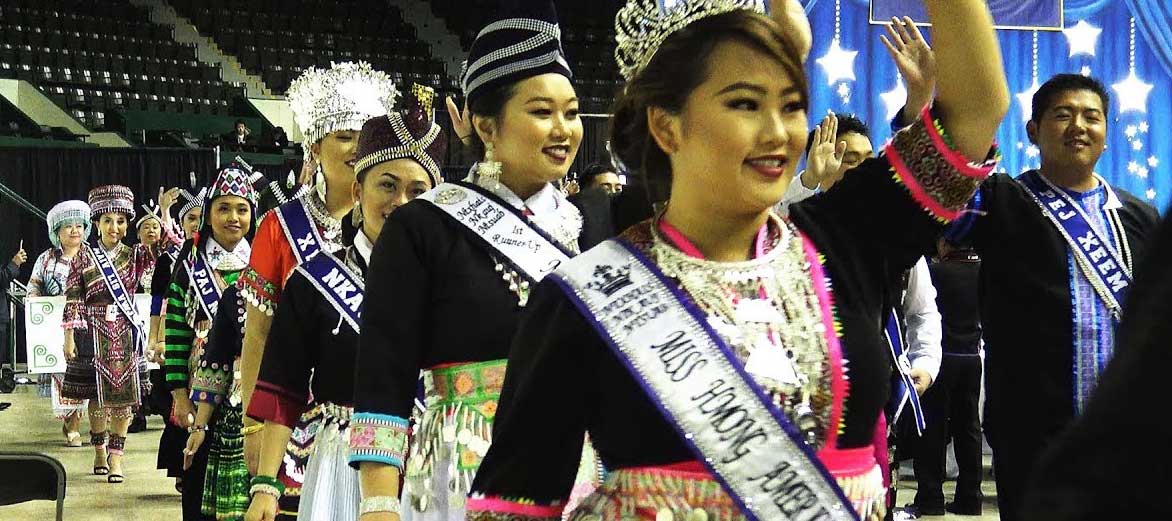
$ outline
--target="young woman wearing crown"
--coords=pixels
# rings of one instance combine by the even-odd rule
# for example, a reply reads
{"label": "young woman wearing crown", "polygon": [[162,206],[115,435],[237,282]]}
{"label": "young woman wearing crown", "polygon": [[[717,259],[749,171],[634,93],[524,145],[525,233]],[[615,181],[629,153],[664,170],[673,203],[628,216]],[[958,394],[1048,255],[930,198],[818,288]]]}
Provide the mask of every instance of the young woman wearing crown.
{"label": "young woman wearing crown", "polygon": [[[890,369],[880,324],[883,282],[927,251],[992,169],[990,148],[1009,99],[989,11],[982,0],[927,0],[939,67],[938,98],[917,123],[897,134],[880,157],[865,162],[835,189],[791,209],[791,222],[769,212],[786,190],[804,147],[807,125],[807,88],[799,47],[754,1],[682,0],[667,8],[652,0],[633,0],[617,14],[617,57],[628,86],[616,102],[612,143],[623,162],[669,190],[666,208],[649,220],[567,262],[536,287],[513,344],[492,446],[479,471],[468,506],[469,519],[688,519],[880,519],[884,512],[884,483],[879,460]],[[609,474],[604,484],[572,512],[564,512],[583,431],[588,431]]]}
{"label": "young woman wearing crown", "polygon": [[[331,254],[342,250],[355,233],[344,217],[352,210],[351,187],[355,179],[354,168],[358,132],[368,119],[387,114],[386,106],[394,102],[396,92],[389,76],[364,62],[333,63],[329,69],[308,68],[291,85],[287,96],[297,124],[304,136],[303,147],[307,164],[316,166],[314,188],[296,199],[283,204],[266,215],[257,228],[251,259],[237,284],[248,306],[241,360],[241,389],[245,410],[249,403],[276,308],[286,280],[296,266],[319,254]],[[306,416],[298,422],[280,478],[286,487],[281,510],[295,515],[306,460],[312,449],[304,441],[312,439],[313,424],[322,418]],[[256,474],[261,447],[259,422],[245,416],[245,457],[251,474]]]}

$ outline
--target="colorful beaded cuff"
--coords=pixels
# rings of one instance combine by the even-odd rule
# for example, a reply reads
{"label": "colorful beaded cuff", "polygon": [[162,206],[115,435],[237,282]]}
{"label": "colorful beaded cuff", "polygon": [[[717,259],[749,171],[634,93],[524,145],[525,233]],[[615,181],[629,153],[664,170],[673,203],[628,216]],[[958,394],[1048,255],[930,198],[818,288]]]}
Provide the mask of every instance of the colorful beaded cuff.
{"label": "colorful beaded cuff", "polygon": [[929,108],[925,108],[918,120],[894,136],[885,148],[885,154],[892,167],[894,178],[909,191],[914,200],[934,217],[943,222],[948,222],[958,218],[980,184],[992,171],[999,157],[995,146],[988,159],[980,163],[969,162],[962,154],[952,148],[940,122],[934,118]]}
{"label": "colorful beaded cuff", "polygon": [[359,463],[366,461],[382,463],[403,469],[408,443],[408,420],[397,416],[369,413],[355,413],[351,420],[350,444],[351,448],[350,465],[357,468]]}
{"label": "colorful beaded cuff", "polygon": [[249,266],[242,272],[237,282],[239,293],[247,302],[268,316],[273,316],[279,296],[279,291],[276,285],[266,279]]}

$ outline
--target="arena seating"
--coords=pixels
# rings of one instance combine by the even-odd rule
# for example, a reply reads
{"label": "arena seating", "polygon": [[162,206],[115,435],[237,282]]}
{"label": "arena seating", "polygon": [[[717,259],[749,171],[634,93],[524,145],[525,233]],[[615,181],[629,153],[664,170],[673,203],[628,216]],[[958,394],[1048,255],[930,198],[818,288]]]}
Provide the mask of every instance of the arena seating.
{"label": "arena seating", "polygon": [[231,100],[244,94],[243,88],[221,82],[219,69],[196,61],[195,47],[173,42],[170,27],[151,23],[145,8],[135,6],[126,0],[5,0],[0,6],[0,77],[26,80],[40,88],[47,96],[92,130],[105,129],[108,111],[133,110],[210,114],[228,114]]}
{"label": "arena seating", "polygon": [[[614,59],[614,16],[623,3],[617,0],[560,0],[556,3],[562,32],[563,48],[575,74],[574,82],[584,111],[598,113],[607,111],[615,94],[622,84]],[[459,35],[466,52],[469,48],[479,28],[500,0],[431,0],[432,12],[444,20],[450,31]]]}
{"label": "arena seating", "polygon": [[227,0],[170,0],[171,4],[180,15],[189,19],[203,35],[211,36],[221,49],[236,56],[245,69],[260,76],[272,92],[282,94],[303,69],[310,66],[328,67],[331,61],[368,61],[375,68],[389,73],[401,84],[420,82],[434,87],[443,93],[457,90],[442,63],[432,58],[429,47],[417,39],[414,28],[404,21],[398,9],[384,5],[371,8],[376,3],[363,0],[339,0],[327,2],[308,0],[255,0],[231,3]]}

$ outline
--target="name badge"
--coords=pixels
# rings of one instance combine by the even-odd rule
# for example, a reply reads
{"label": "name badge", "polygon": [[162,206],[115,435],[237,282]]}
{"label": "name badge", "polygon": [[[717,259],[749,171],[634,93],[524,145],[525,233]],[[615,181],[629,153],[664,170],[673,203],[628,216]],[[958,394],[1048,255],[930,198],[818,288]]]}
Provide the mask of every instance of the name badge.
{"label": "name badge", "polygon": [[757,377],[789,385],[799,385],[800,381],[792,361],[786,356],[781,348],[767,343],[758,343],[758,347],[748,356],[745,365],[746,372]]}
{"label": "name badge", "polygon": [[108,322],[113,322],[117,320],[118,309],[115,305],[111,304],[106,306],[105,311],[106,309],[105,320]]}

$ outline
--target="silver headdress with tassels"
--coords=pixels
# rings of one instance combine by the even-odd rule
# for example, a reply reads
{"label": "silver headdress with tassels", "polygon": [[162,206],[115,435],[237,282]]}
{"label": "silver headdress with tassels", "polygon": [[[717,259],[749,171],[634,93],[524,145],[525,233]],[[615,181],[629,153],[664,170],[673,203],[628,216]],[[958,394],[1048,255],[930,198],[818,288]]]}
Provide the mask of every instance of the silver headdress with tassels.
{"label": "silver headdress with tassels", "polygon": [[738,10],[749,10],[760,13],[767,13],[767,2],[760,0],[630,0],[618,13],[615,20],[616,42],[615,59],[622,75],[628,82],[648,65],[664,41],[672,34],[701,19]]}
{"label": "silver headdress with tassels", "polygon": [[345,130],[358,131],[369,118],[386,115],[386,105],[397,99],[398,93],[391,78],[385,72],[374,70],[368,62],[351,62],[331,63],[330,69],[308,68],[288,87],[287,98],[296,123],[304,136],[303,145],[305,157],[309,157],[311,146],[330,133]]}

